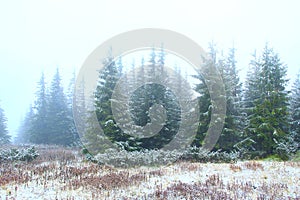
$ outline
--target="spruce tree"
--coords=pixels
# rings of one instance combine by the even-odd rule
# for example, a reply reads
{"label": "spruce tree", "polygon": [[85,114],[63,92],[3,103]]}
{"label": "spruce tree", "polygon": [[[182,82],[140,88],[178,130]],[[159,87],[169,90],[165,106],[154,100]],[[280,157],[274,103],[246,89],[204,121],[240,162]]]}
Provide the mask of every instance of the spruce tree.
{"label": "spruce tree", "polygon": [[58,67],[52,80],[49,93],[48,111],[47,124],[48,129],[46,129],[47,138],[44,142],[49,144],[70,145],[74,143],[78,139],[74,136],[73,129],[73,121],[70,117],[70,112],[68,107],[67,102],[66,96],[63,90],[63,87],[61,83],[61,79]]}
{"label": "spruce tree", "polygon": [[68,118],[70,122],[70,131],[73,136],[73,139],[74,145],[79,145],[80,141],[78,132],[76,127],[73,113],[74,111],[73,101],[74,101],[73,97],[74,95],[76,75],[75,71],[74,71],[70,80],[66,97],[67,99],[68,114]]}
{"label": "spruce tree", "polygon": [[291,129],[294,141],[297,143],[298,149],[299,151],[300,147],[300,72],[299,72],[293,85],[292,92],[290,109],[291,117]]}
{"label": "spruce tree", "polygon": [[[255,143],[252,145],[256,152],[253,156],[265,157],[274,154],[279,154],[278,149],[280,143],[286,143],[288,134],[288,112],[287,108],[288,102],[288,93],[286,89],[287,80],[285,79],[286,71],[286,66],[282,64],[277,54],[270,48],[267,45],[264,49],[261,59],[258,64],[260,68],[259,76],[257,80],[259,96],[258,98],[254,100],[254,107],[251,115],[248,116],[249,124],[246,130],[247,133]],[[284,157],[287,155],[278,155]]]}
{"label": "spruce tree", "polygon": [[48,95],[46,89],[46,85],[44,73],[42,73],[40,80],[38,84],[38,88],[36,93],[37,97],[33,107],[33,112],[34,114],[32,120],[30,124],[28,124],[30,133],[29,136],[29,141],[32,143],[40,144],[45,143],[47,143],[48,139],[48,135],[47,130],[49,130],[48,121]]}
{"label": "spruce tree", "polygon": [[112,114],[111,103],[112,94],[115,87],[116,83],[120,76],[120,71],[119,73],[118,68],[113,58],[112,57],[108,57],[104,62],[104,66],[105,66],[104,70],[99,74],[99,81],[96,89],[95,96],[95,104],[97,117],[100,124],[104,131],[105,135],[109,138],[113,140],[120,140],[121,134],[121,130],[117,127]]}
{"label": "spruce tree", "polygon": [[11,136],[8,134],[7,125],[7,119],[4,113],[4,111],[0,106],[0,145],[2,145],[10,143]]}
{"label": "spruce tree", "polygon": [[241,155],[245,157],[249,157],[249,154],[254,151],[253,145],[255,142],[252,138],[248,133],[248,132],[252,130],[249,125],[250,123],[250,119],[253,114],[255,106],[255,102],[259,99],[261,94],[259,88],[259,80],[261,69],[260,62],[260,58],[256,55],[256,51],[252,55],[252,59],[249,64],[245,82],[244,83],[244,87],[242,93],[242,112],[244,120],[242,138],[243,140],[234,146],[244,155]]}
{"label": "spruce tree", "polygon": [[195,76],[199,81],[199,84],[196,85],[195,91],[199,94],[198,98],[199,106],[199,111],[200,115],[197,134],[195,140],[192,145],[200,146],[207,150],[211,150],[216,144],[223,129],[223,124],[225,117],[226,106],[225,91],[223,81],[220,81],[221,78],[217,68],[217,52],[214,44],[212,42],[209,46],[209,58],[203,58],[203,62],[202,69],[200,74]]}
{"label": "spruce tree", "polygon": [[21,124],[18,130],[18,135],[15,141],[16,143],[21,144],[25,144],[30,143],[30,132],[34,117],[34,111],[32,105],[29,106],[29,110],[26,114],[24,118],[23,120],[22,118]]}
{"label": "spruce tree", "polygon": [[[150,54],[149,65],[143,65],[143,62],[136,76],[137,78],[137,82],[142,85],[140,88],[133,92],[130,102],[132,117],[136,125],[145,129],[147,127],[153,127],[153,129],[148,130],[151,137],[147,137],[136,139],[138,146],[144,149],[158,149],[162,148],[170,142],[174,137],[179,129],[179,125],[181,112],[179,100],[171,89],[172,87],[180,91],[181,84],[179,83],[181,80],[181,74],[175,73],[171,75],[165,69],[164,62],[165,64],[165,53],[162,47],[157,53],[153,48]],[[160,117],[163,119],[164,114],[165,118],[163,124],[156,124],[154,127],[153,124],[159,121]],[[152,113],[152,109],[157,106],[161,106],[162,109],[156,110],[156,113]],[[166,81],[160,85],[160,81]],[[157,131],[157,127],[161,127],[161,129]],[[159,56],[157,62],[156,59],[157,55]],[[160,80],[157,82],[152,80]],[[169,85],[171,87],[165,87]],[[183,93],[186,90],[182,90]]]}
{"label": "spruce tree", "polygon": [[[260,96],[261,95],[259,89],[259,79],[261,67],[260,65],[260,61],[255,52],[252,56],[253,56],[252,60],[250,62],[249,67],[247,73],[246,80],[244,85],[243,98],[243,109],[247,116],[251,115],[254,107],[255,106],[254,103]],[[248,124],[247,122],[246,125]]]}
{"label": "spruce tree", "polygon": [[[226,111],[225,124],[213,149],[215,151],[220,150],[229,152],[233,150],[234,145],[241,140],[241,136],[243,120],[241,112],[241,85],[236,66],[235,53],[235,49],[230,49],[228,57],[218,56],[216,48],[212,42],[209,47],[209,52],[210,58],[205,61],[202,67],[202,74],[195,76],[200,82],[200,83],[196,85],[195,91],[199,93],[199,100],[200,114],[198,132],[193,145],[199,146],[203,146],[205,142],[204,138],[208,135],[209,127],[214,126],[214,122],[211,122],[211,117],[213,106],[211,97],[214,93],[219,94],[220,98],[225,98],[225,97],[222,97],[222,92],[215,88],[217,85],[221,90],[223,84],[225,91],[226,99]],[[214,83],[216,74],[211,70],[216,69],[220,74],[222,79],[222,83]],[[215,85],[214,89],[211,88]]]}
{"label": "spruce tree", "polygon": [[72,100],[72,108],[73,120],[76,121],[76,131],[78,135],[78,138],[80,135],[80,137],[84,136],[86,132],[88,127],[87,124],[88,115],[86,103],[85,92],[85,82],[83,77],[82,80],[78,81],[76,84],[76,86],[74,92],[75,92],[73,97]]}
{"label": "spruce tree", "polygon": [[192,146],[200,147],[204,145],[204,139],[207,134],[207,130],[208,131],[211,118],[212,105],[210,93],[207,85],[206,82],[207,81],[204,74],[209,75],[210,73],[210,67],[211,65],[215,65],[215,59],[214,61],[215,53],[215,49],[211,49],[210,53],[212,58],[213,59],[205,60],[206,64],[202,66],[202,74],[194,75],[193,77],[197,79],[200,82],[195,86],[194,90],[199,94],[198,98],[199,106],[199,113],[200,113],[197,133],[194,140],[192,144]]}
{"label": "spruce tree", "polygon": [[233,48],[229,50],[229,55],[225,58],[219,59],[217,65],[222,77],[225,88],[226,96],[226,115],[224,127],[219,139],[215,147],[215,150],[220,149],[229,152],[233,150],[234,145],[240,141],[242,137],[242,128],[243,120],[241,102],[241,90],[242,90],[240,82],[236,65],[235,54],[235,49]]}

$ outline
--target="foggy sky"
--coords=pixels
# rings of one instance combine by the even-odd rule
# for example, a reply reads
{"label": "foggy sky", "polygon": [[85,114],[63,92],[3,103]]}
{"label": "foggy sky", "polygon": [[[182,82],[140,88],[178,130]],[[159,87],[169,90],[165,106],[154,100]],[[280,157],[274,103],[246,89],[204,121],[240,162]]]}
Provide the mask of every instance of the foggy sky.
{"label": "foggy sky", "polygon": [[68,81],[74,69],[78,71],[86,58],[96,47],[109,38],[120,33],[134,29],[143,28],[160,28],[169,29],[183,34],[189,37],[206,49],[209,42],[214,41],[219,49],[227,50],[233,46],[237,49],[237,64],[243,76],[247,70],[248,64],[255,49],[260,52],[267,42],[278,52],[281,59],[288,67],[288,77],[293,80],[300,67],[299,50],[300,42],[299,38],[300,32],[299,24],[300,14],[299,10],[300,4],[295,0],[280,1],[272,0],[259,1],[255,0],[243,1],[231,0],[195,1],[154,0],[150,1],[130,0],[125,1],[109,0],[102,1],[46,0],[2,1],[0,3],[0,103],[8,119],[8,127],[11,134],[15,134],[21,119],[29,105],[33,101],[34,93],[42,71],[44,71],[49,84],[57,66],[61,69],[63,80]]}

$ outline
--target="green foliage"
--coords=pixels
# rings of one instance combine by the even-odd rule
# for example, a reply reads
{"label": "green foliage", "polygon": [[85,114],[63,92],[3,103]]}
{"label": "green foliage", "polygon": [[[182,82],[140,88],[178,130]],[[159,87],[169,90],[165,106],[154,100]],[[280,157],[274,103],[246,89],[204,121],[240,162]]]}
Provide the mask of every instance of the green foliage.
{"label": "green foliage", "polygon": [[[233,49],[230,50],[228,57],[224,58],[218,58],[217,51],[212,43],[210,49],[210,55],[211,59],[206,61],[206,65],[202,66],[202,74],[195,76],[201,83],[197,84],[195,89],[199,94],[198,101],[199,99],[200,116],[199,121],[198,132],[194,141],[192,145],[199,147],[204,145],[204,139],[210,126],[214,123],[210,121],[213,107],[211,96],[214,93],[218,94],[218,91],[216,89],[208,91],[208,87],[207,82],[210,82],[210,84],[214,85],[213,81],[214,77],[211,76],[213,67],[211,66],[216,66],[222,78],[225,89],[226,96],[224,100],[226,103],[226,109],[225,124],[218,141],[214,148],[214,152],[220,150],[230,152],[235,144],[241,140],[243,120],[241,109],[241,83],[240,83],[236,67],[235,54],[235,50]],[[215,84],[214,89],[219,84]],[[219,106],[218,104],[213,106]]]}
{"label": "green foliage", "polygon": [[130,103],[132,108],[133,118],[137,125],[144,126],[148,123],[150,123],[149,110],[153,105],[158,104],[162,105],[166,110],[166,114],[167,118],[165,124],[159,132],[154,136],[137,140],[142,148],[148,149],[152,149],[161,148],[168,144],[177,132],[179,128],[180,114],[180,107],[179,103],[176,98],[176,97],[172,91],[167,89],[163,86],[158,84],[148,84],[143,86],[136,91],[139,94],[135,94],[134,97]]}
{"label": "green foliage", "polygon": [[[287,82],[285,78],[286,72],[286,67],[281,62],[277,54],[274,53],[273,50],[266,46],[263,53],[261,60],[257,60],[253,61],[259,69],[258,77],[250,76],[256,79],[247,84],[248,88],[247,91],[248,97],[252,96],[253,107],[248,106],[252,112],[248,112],[248,125],[245,131],[250,138],[256,142],[252,145],[256,152],[253,156],[265,157],[274,154],[278,151],[279,143],[286,143],[289,135],[288,130],[288,93],[285,89]],[[256,85],[254,91],[259,91],[259,95],[249,95],[249,94],[253,81]],[[280,151],[283,158],[287,155],[283,155],[283,151]]]}
{"label": "green foliage", "polygon": [[279,162],[284,160],[279,156],[280,155],[275,154],[271,155],[270,155],[262,159],[264,161],[276,161]]}
{"label": "green foliage", "polygon": [[85,148],[82,149],[82,154],[85,155],[85,159],[90,162],[97,163],[98,163],[98,162],[92,154]]}
{"label": "green foliage", "polygon": [[218,61],[217,65],[222,77],[225,88],[226,96],[226,115],[224,127],[219,139],[216,145],[215,150],[221,149],[223,151],[231,152],[235,144],[242,140],[242,131],[244,124],[243,124],[242,101],[241,96],[242,86],[239,79],[238,72],[236,66],[235,53],[235,49],[233,48],[229,50],[229,54],[226,58],[222,59],[222,58]]}
{"label": "green foliage", "polygon": [[[211,117],[212,105],[209,91],[207,85],[205,84],[205,80],[204,76],[200,74],[201,75],[193,76],[201,82],[195,86],[195,91],[202,95],[198,96],[199,108],[199,112],[200,114],[199,119],[199,123],[197,133],[192,145],[195,146],[199,147],[203,145],[203,141],[205,136],[206,136],[210,122]],[[205,67],[204,70],[209,70],[209,67]],[[204,71],[204,73],[209,73],[206,71]]]}
{"label": "green foliage", "polygon": [[293,156],[291,160],[295,162],[300,162],[300,151],[297,151]]}
{"label": "green foliage", "polygon": [[[120,60],[118,64],[111,58],[113,57],[109,57],[104,60],[104,68],[99,74],[98,84],[95,91],[94,96],[94,103],[95,111],[98,122],[95,122],[91,119],[93,117],[91,112],[91,116],[87,120],[89,127],[85,133],[83,138],[88,149],[91,149],[96,152],[102,151],[108,147],[105,143],[103,137],[107,137],[111,142],[118,141],[126,141],[126,136],[118,126],[117,126],[112,113],[111,102],[113,91],[117,82],[120,77],[122,69],[122,64]],[[94,123],[99,123],[100,126],[105,136],[100,136],[97,126],[99,125]]]}
{"label": "green foliage", "polygon": [[[87,112],[88,105],[86,104],[83,79],[75,99],[71,99],[73,91],[66,94],[63,89],[58,69],[48,89],[43,73],[38,84],[36,100],[29,110],[20,128],[19,142],[25,143],[30,142],[39,144],[43,143],[52,144],[71,145],[79,141],[72,114],[72,100],[78,105],[75,111],[82,120],[77,126],[84,135],[82,139],[90,152],[86,152],[87,159],[94,162],[93,152],[105,153],[105,149],[110,149],[113,145],[123,151],[141,152],[154,151],[166,145],[173,139],[181,125],[190,126],[181,122],[182,111],[179,100],[171,89],[155,83],[146,83],[147,77],[153,75],[157,78],[166,75],[165,54],[163,47],[160,51],[152,50],[149,55],[148,66],[142,59],[142,66],[138,68],[133,65],[130,73],[125,73],[121,57],[117,61],[111,56],[104,60],[104,69],[100,72],[97,86],[94,95],[95,112]],[[215,48],[212,44],[209,51],[211,59],[205,60],[201,73],[192,77],[198,81],[194,89],[198,94],[199,116],[196,135],[191,145],[200,148],[210,143],[210,138],[204,139],[211,134],[207,132],[217,123],[211,120],[213,110],[218,108],[217,103],[212,101],[212,95],[217,96],[226,102],[226,110],[225,123],[218,141],[212,152],[203,154],[199,149],[185,152],[184,156],[189,159],[201,161],[229,161],[231,156],[239,154],[239,158],[265,158],[274,154],[283,161],[289,159],[300,146],[300,82],[299,75],[293,87],[290,102],[288,97],[289,93],[286,89],[287,81],[285,77],[286,73],[286,67],[280,60],[278,55],[270,48],[266,46],[261,56],[254,55],[243,89],[239,79],[234,49],[230,49],[227,56],[219,56]],[[112,95],[116,85],[122,76],[127,82],[122,89],[125,91],[135,86],[137,82],[141,84],[131,95],[128,103],[132,120],[127,126],[137,126],[142,127],[152,123],[151,108],[157,104],[161,105],[166,112],[166,120],[160,131],[154,136],[142,138],[136,137],[133,132],[129,134],[124,132],[117,124],[112,112]],[[185,84],[180,67],[175,68],[178,77],[168,77],[173,87],[178,89],[181,96],[190,96]],[[0,144],[9,141],[3,110],[0,109]],[[216,83],[217,77],[212,71],[217,67],[223,80],[226,96],[220,94],[220,83]],[[99,124],[105,135],[100,135]],[[70,89],[75,82],[73,77],[70,84]],[[97,122],[93,120],[96,114]],[[216,116],[221,118],[225,116]]]}
{"label": "green foliage", "polygon": [[[156,61],[156,53],[154,48],[150,56],[150,66],[145,66],[143,65],[139,68],[133,68],[132,72],[127,75],[133,77],[126,77],[122,72],[123,66],[120,58],[118,62],[115,62],[114,58],[108,57],[104,62],[104,69],[99,74],[99,81],[95,93],[95,105],[98,122],[107,138],[122,149],[125,149],[131,151],[145,149],[151,149],[160,148],[169,143],[177,132],[179,127],[180,109],[179,103],[174,94],[171,90],[159,84],[145,84],[134,91],[129,100],[129,105],[131,113],[131,117],[134,125],[144,127],[147,123],[151,123],[150,114],[151,116],[150,108],[157,104],[161,105],[165,108],[167,118],[165,124],[157,135],[147,138],[140,138],[124,133],[117,125],[112,113],[111,102],[113,92],[117,82],[122,75],[124,75],[126,79],[126,85],[123,91],[127,91],[126,87],[132,87],[136,82],[143,83],[148,75],[162,76],[164,73],[164,52],[162,49],[159,54],[158,61]],[[101,147],[93,142],[104,139],[98,134],[96,125],[92,125],[93,122],[90,117],[87,121],[91,124],[84,136],[87,147],[96,151],[96,149],[105,149],[101,141]],[[178,81],[174,79],[174,84],[178,84]]]}

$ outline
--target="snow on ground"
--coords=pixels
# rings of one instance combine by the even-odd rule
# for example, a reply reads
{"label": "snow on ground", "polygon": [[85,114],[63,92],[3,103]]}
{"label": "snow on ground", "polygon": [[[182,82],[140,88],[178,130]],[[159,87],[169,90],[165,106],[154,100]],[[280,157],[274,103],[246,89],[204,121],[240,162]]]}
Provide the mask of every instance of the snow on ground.
{"label": "snow on ground", "polygon": [[[300,163],[286,162],[245,161],[231,164],[197,163],[191,163],[183,162],[161,167],[143,167],[127,169],[118,169],[110,167],[99,167],[94,164],[82,162],[71,164],[72,165],[48,162],[43,164],[44,168],[40,168],[28,167],[28,173],[33,173],[34,170],[41,170],[35,175],[30,176],[29,180],[19,184],[13,181],[1,186],[0,191],[0,199],[94,199],[194,199],[193,196],[197,199],[194,195],[201,195],[189,188],[200,188],[202,192],[208,190],[207,199],[214,199],[209,195],[211,191],[216,192],[223,196],[226,192],[226,198],[236,199],[238,197],[242,197],[246,199],[277,199],[300,199]],[[188,188],[184,192],[182,188]],[[172,190],[174,194],[168,194]],[[69,173],[71,177],[66,177]],[[25,170],[21,173],[26,173]]]}

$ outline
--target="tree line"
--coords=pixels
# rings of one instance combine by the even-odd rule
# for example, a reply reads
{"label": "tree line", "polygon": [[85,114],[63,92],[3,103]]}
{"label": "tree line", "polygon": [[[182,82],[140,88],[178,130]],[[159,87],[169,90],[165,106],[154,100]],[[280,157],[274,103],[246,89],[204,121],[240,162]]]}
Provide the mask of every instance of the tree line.
{"label": "tree line", "polygon": [[[251,158],[277,155],[284,160],[290,154],[299,150],[300,136],[300,73],[289,92],[287,88],[289,82],[286,78],[287,66],[282,62],[279,56],[273,49],[266,45],[259,55],[254,54],[249,64],[247,76],[243,83],[240,79],[237,67],[235,48],[230,49],[227,55],[218,52],[216,46],[211,44],[209,48],[210,58],[203,67],[203,73],[209,73],[210,65],[216,66],[223,80],[225,91],[226,112],[225,123],[220,136],[213,150],[226,152],[239,151]],[[98,83],[94,93],[93,101],[98,122],[107,138],[114,143],[129,151],[147,149],[158,149],[169,143],[175,136],[180,126],[182,111],[178,100],[172,90],[159,84],[146,84],[138,88],[131,94],[129,103],[132,121],[128,126],[145,126],[151,122],[151,107],[157,104],[164,106],[166,119],[158,134],[145,138],[135,137],[131,134],[122,130],[116,123],[111,105],[112,95],[118,80],[126,74],[121,58],[117,60],[109,55],[104,61],[105,68],[99,75]],[[79,137],[74,122],[72,112],[72,92],[66,93],[63,88],[58,69],[49,87],[47,87],[43,73],[38,84],[36,95],[36,100],[29,110],[20,128],[18,142],[25,143],[73,145],[79,143]],[[192,146],[201,147],[206,143],[205,137],[208,133],[209,126],[212,126],[211,115],[215,105],[212,101],[212,91],[208,89],[206,77],[201,74],[195,74],[192,78],[196,79],[197,83],[192,90],[198,94],[197,98],[200,116],[197,124],[191,128],[196,129],[197,134],[192,140]],[[138,69],[133,63],[132,72],[126,75],[128,80],[123,89],[125,91],[133,87],[136,82],[142,82],[150,74],[160,75],[165,73],[165,51],[161,50],[152,50],[148,60],[142,59]],[[92,142],[100,135],[93,127],[90,116],[85,116],[86,121],[84,130],[85,136],[81,138],[90,149],[99,147]],[[183,95],[192,95],[187,92],[185,81],[190,78],[179,76],[175,79],[170,80],[170,84],[179,89]],[[82,100],[81,109],[89,109],[84,103],[82,92],[81,96],[75,97],[78,101]],[[179,66],[174,70],[179,74],[183,74]],[[0,139],[6,134],[0,128]],[[75,76],[70,82],[73,88]],[[6,122],[1,117],[0,123]]]}
{"label": "tree line", "polygon": [[20,126],[18,136],[16,139],[17,143],[52,144],[63,145],[76,145],[79,141],[79,139],[73,118],[72,107],[72,92],[75,79],[75,73],[70,82],[69,91],[65,92],[63,87],[60,73],[58,67],[55,73],[49,86],[47,85],[44,74],[42,74],[37,86],[36,97],[34,104],[29,106],[29,110],[27,113]]}
{"label": "tree line", "polygon": [[[209,49],[210,59],[205,61],[202,73],[209,75],[212,65],[216,66],[222,78],[225,89],[226,114],[224,126],[213,150],[227,152],[238,151],[248,158],[262,158],[274,155],[282,159],[288,159],[289,155],[299,150],[299,119],[299,88],[299,75],[293,86],[292,92],[287,90],[288,82],[286,75],[287,67],[280,59],[278,54],[266,44],[260,55],[254,54],[250,62],[246,79],[242,84],[240,80],[236,64],[235,49],[230,49],[228,55],[218,54],[216,47],[212,44]],[[139,88],[131,95],[129,103],[132,118],[135,125],[146,126],[150,121],[150,107],[156,104],[161,104],[166,110],[166,120],[161,130],[154,136],[142,138],[133,136],[119,127],[114,118],[111,101],[115,101],[112,96],[118,80],[125,74],[122,70],[124,68],[121,61],[116,61],[110,57],[105,60],[105,69],[99,76],[99,82],[95,92],[94,104],[98,121],[109,140],[127,150],[158,149],[168,144],[175,136],[178,131],[181,121],[180,116],[182,111],[179,104],[171,90],[158,84],[148,83]],[[191,146],[204,147],[207,142],[205,138],[208,134],[209,127],[214,125],[212,118],[212,111],[216,105],[211,97],[213,93],[219,94],[217,89],[212,90],[208,89],[207,81],[213,81],[217,79],[206,80],[208,76],[199,74],[192,76],[199,81],[193,89],[198,93],[198,101],[200,114],[197,126],[197,133],[192,142]],[[140,80],[146,80],[151,75],[163,74],[165,56],[163,49],[159,51],[152,51],[149,56],[148,64],[154,67],[147,70],[142,58],[141,67],[130,72],[131,79],[127,77],[124,93],[136,82]],[[99,133],[92,128],[87,128],[84,139],[89,149],[96,151],[103,148],[93,142],[100,137]],[[187,91],[182,79],[178,77],[170,82],[183,91]],[[125,126],[132,126],[132,122],[126,122]],[[220,83],[212,83],[212,89]],[[181,73],[178,67],[176,72]]]}

